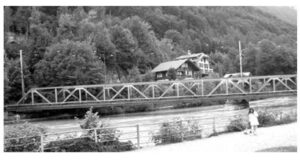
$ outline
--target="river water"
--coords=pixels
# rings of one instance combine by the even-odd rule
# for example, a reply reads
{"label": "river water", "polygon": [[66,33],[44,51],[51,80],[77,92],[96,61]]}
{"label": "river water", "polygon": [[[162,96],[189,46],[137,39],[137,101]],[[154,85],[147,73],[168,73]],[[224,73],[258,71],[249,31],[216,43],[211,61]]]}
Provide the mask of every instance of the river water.
{"label": "river water", "polygon": [[[211,114],[211,111],[220,112],[224,111],[228,108],[228,104],[224,105],[218,105],[192,108],[178,109],[161,110],[149,112],[136,113],[117,115],[102,118],[112,127],[125,126],[144,125],[156,123],[161,123],[165,121],[169,121],[175,118],[185,119],[194,118],[204,117],[207,113]],[[281,106],[284,107],[292,107],[297,105],[297,97],[282,97],[280,98],[271,98],[262,100],[252,101],[249,103],[250,107],[259,108],[277,108]],[[76,130],[80,130],[80,121],[73,119],[69,119],[65,120],[54,120],[35,122],[31,123],[38,124],[42,125],[47,127],[49,132],[58,132]]]}

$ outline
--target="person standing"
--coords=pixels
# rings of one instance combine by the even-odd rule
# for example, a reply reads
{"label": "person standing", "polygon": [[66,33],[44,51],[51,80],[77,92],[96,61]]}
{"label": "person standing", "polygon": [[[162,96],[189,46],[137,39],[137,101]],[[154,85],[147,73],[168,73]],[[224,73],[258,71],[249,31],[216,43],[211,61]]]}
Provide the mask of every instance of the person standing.
{"label": "person standing", "polygon": [[249,108],[249,112],[248,115],[249,121],[251,128],[251,132],[253,135],[257,135],[257,132],[256,131],[259,124],[258,119],[258,115],[256,111],[252,108]]}

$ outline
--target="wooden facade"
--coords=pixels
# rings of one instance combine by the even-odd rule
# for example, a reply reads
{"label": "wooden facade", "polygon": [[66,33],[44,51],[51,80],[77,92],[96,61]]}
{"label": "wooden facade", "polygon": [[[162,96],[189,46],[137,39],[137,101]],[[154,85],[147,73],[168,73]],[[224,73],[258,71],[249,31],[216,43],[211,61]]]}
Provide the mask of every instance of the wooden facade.
{"label": "wooden facade", "polygon": [[182,60],[178,61],[172,61],[166,62],[161,64],[155,68],[154,68],[152,72],[155,73],[155,80],[166,80],[169,78],[168,74],[169,69],[173,68],[176,72],[176,79],[179,80],[190,78],[198,78],[198,77],[200,74],[200,70],[195,64],[188,60]]}

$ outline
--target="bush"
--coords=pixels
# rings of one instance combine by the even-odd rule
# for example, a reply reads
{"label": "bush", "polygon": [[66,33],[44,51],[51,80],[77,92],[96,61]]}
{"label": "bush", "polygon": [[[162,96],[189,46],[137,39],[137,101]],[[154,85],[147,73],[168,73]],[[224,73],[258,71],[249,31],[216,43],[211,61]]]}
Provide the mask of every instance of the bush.
{"label": "bush", "polygon": [[157,134],[153,134],[152,139],[156,145],[161,144],[166,144],[171,143],[182,142],[185,138],[185,140],[190,139],[201,138],[201,134],[202,130],[201,130],[199,125],[197,121],[191,120],[185,121],[175,120],[175,122],[166,122],[162,124],[158,133]]}
{"label": "bush", "polygon": [[58,141],[52,142],[46,145],[45,147],[45,151],[48,152],[116,152],[134,150],[133,145],[130,141],[126,142],[113,141],[111,142],[98,142],[96,143],[93,139],[89,138],[78,138],[80,139],[75,139]]}
{"label": "bush", "polygon": [[41,139],[40,135],[46,133],[46,128],[41,126],[37,126],[26,122],[25,123],[6,126],[5,127],[4,132],[5,140],[4,151],[7,152],[30,152],[39,151],[40,147],[40,143]]}
{"label": "bush", "polygon": [[258,112],[258,117],[259,125],[263,127],[264,126],[268,126],[275,125],[276,118],[274,114],[275,113],[260,112]]}
{"label": "bush", "polygon": [[248,128],[249,124],[247,121],[248,120],[243,119],[240,115],[239,117],[231,121],[229,125],[227,127],[228,132],[231,132],[242,131]]}
{"label": "bush", "polygon": [[[91,107],[89,111],[87,111],[85,115],[85,119],[81,121],[80,127],[83,129],[88,129],[87,135],[82,135],[85,136],[92,137],[94,138],[89,138],[90,140],[85,141],[87,142],[73,140],[70,142],[76,148],[78,142],[78,145],[82,143],[87,146],[87,150],[95,151],[95,147],[98,148],[97,151],[99,150],[104,151],[109,149],[106,148],[112,148],[109,150],[113,151],[117,150],[115,151],[123,150],[127,148],[131,149],[133,148],[133,144],[129,141],[128,140],[127,145],[124,145],[123,142],[119,142],[119,131],[113,128],[109,128],[108,129],[109,125],[106,121],[101,120],[97,112],[95,113],[92,112],[93,108]],[[96,133],[97,137],[97,144],[92,144],[95,143],[95,131],[93,130],[88,130],[90,129],[94,129],[97,128]],[[73,148],[74,149],[70,149],[70,151],[77,150]],[[64,148],[59,149],[64,151]],[[89,142],[93,140],[93,143]],[[86,151],[85,149],[82,151]],[[102,149],[98,149],[101,148],[102,146]]]}
{"label": "bush", "polygon": [[258,120],[260,124],[260,126],[270,126],[282,124],[285,124],[297,121],[297,114],[296,112],[292,112],[285,114],[284,114],[281,112],[278,113],[274,112],[264,112],[260,111],[259,113]]}

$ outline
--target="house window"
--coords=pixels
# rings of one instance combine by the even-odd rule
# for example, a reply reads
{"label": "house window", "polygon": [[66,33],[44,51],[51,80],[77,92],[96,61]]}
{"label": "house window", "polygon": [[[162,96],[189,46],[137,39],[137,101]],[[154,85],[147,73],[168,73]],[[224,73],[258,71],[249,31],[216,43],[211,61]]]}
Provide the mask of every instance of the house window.
{"label": "house window", "polygon": [[203,63],[200,63],[200,68],[203,68]]}
{"label": "house window", "polygon": [[182,76],[182,72],[180,71],[178,71],[177,74],[177,76]]}
{"label": "house window", "polygon": [[157,78],[162,78],[162,73],[157,73]]}

